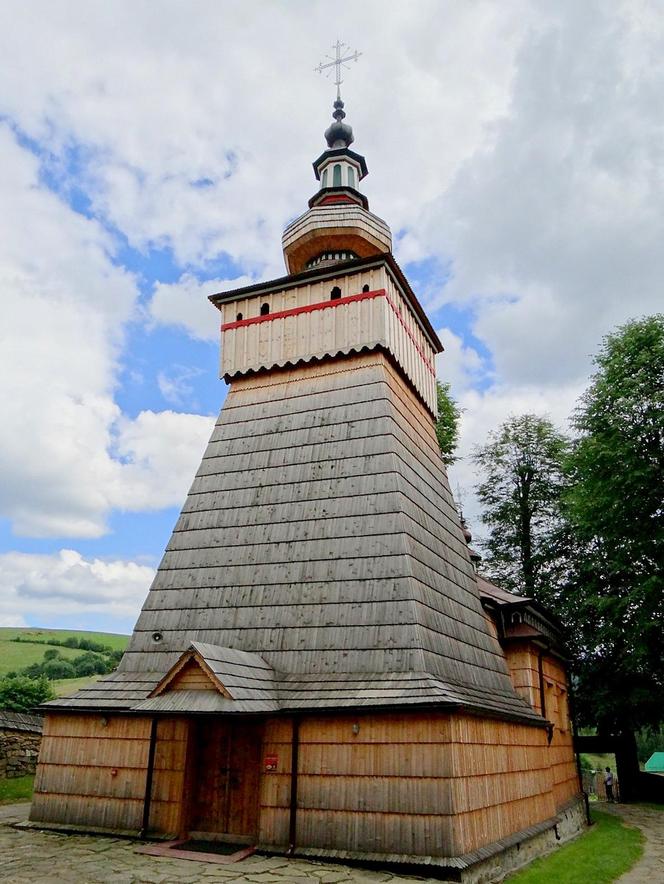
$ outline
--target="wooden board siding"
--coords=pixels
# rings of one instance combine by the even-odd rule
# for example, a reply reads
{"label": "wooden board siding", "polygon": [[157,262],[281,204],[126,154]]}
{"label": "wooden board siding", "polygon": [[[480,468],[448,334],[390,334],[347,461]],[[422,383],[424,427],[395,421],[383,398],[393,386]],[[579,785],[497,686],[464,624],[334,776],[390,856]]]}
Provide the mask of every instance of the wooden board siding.
{"label": "wooden board siding", "polygon": [[183,829],[186,809],[183,805],[183,797],[185,793],[185,784],[188,741],[190,737],[191,722],[185,719],[159,719],[157,725],[157,736],[155,751],[148,831],[155,834],[166,834],[179,835]]}
{"label": "wooden board siding", "polygon": [[547,718],[555,725],[550,750],[550,761],[555,799],[557,808],[564,806],[569,800],[579,794],[580,788],[573,744],[573,734],[570,716],[567,678],[564,664],[557,658],[547,654],[543,659],[543,672],[548,705]]}
{"label": "wooden board siding", "polygon": [[93,826],[113,829],[136,830],[141,828],[149,747],[150,720],[125,716],[79,715],[48,715],[44,722],[44,731],[30,817],[34,821]]}
{"label": "wooden board siding", "polygon": [[167,690],[172,691],[199,690],[214,691],[218,691],[218,687],[213,681],[210,675],[203,670],[197,661],[193,660],[189,660],[184,666],[173,678],[168,684]]}
{"label": "wooden board siding", "polygon": [[554,816],[555,807],[546,734],[540,729],[508,722],[459,715],[453,716],[451,725],[452,759],[454,782],[452,786],[455,811],[454,824],[455,843],[458,854],[470,852]]}
{"label": "wooden board siding", "polygon": [[[222,327],[221,374],[227,378],[259,370],[285,366],[380,347],[389,352],[433,414],[437,413],[435,378],[435,349],[408,302],[385,268],[375,268],[313,283],[307,282],[265,295],[258,294],[221,305]],[[330,294],[334,286],[341,290],[341,301],[331,301]],[[261,306],[269,304],[270,315],[261,317]],[[370,286],[367,295],[362,292],[363,286]]]}
{"label": "wooden board siding", "polygon": [[[529,707],[514,691],[499,644],[487,624],[429,414],[384,354],[370,354],[319,366],[241,380],[234,383],[118,671],[166,672],[194,640],[260,654],[277,673],[299,676],[300,690],[292,694],[287,680],[276,684],[282,709],[308,706],[446,700],[535,719]],[[384,673],[428,673],[434,680],[404,687],[401,697],[391,688],[380,700]],[[357,673],[356,684],[338,685],[335,692],[302,689],[305,681],[317,682],[338,672]],[[101,681],[90,688],[97,703],[106,687]],[[156,631],[163,637],[158,644],[151,638]]]}
{"label": "wooden board siding", "polygon": [[534,709],[541,712],[538,656],[540,649],[532,643],[524,640],[523,642],[510,642],[505,649],[506,660],[515,688]]}
{"label": "wooden board siding", "polygon": [[[301,719],[299,740],[297,846],[323,849],[446,856],[461,855],[556,815],[546,735],[540,728],[453,714],[386,714]],[[283,847],[288,841],[292,724],[285,720],[272,720],[266,726],[263,753],[278,758],[277,770],[262,774],[260,843]]]}

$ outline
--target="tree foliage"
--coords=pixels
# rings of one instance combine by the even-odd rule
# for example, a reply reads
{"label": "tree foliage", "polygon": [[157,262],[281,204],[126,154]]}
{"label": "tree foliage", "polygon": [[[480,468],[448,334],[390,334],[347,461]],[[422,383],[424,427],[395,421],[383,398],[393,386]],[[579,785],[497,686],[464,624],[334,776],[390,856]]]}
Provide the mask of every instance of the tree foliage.
{"label": "tree foliage", "polygon": [[664,315],[630,322],[608,338],[596,359],[597,371],[575,414],[574,423],[580,435],[570,459],[570,484],[565,496],[566,515],[582,554],[575,557],[574,573],[564,600],[573,623],[580,696],[579,707],[604,730],[635,728],[664,721]]}
{"label": "tree foliage", "polygon": [[475,450],[474,461],[480,468],[483,477],[476,491],[483,508],[483,520],[489,529],[489,536],[482,544],[485,555],[485,567],[505,588],[521,590],[543,602],[551,600],[551,574],[556,562],[557,539],[563,528],[560,513],[560,503],[564,480],[564,461],[571,443],[548,419],[531,414],[509,418],[497,431],[490,433],[488,442]]}
{"label": "tree foliage", "polygon": [[54,698],[55,694],[47,678],[43,676],[34,679],[21,675],[0,677],[0,709],[18,712],[28,712],[43,702]]}
{"label": "tree foliage", "polygon": [[438,416],[436,423],[436,434],[444,464],[449,465],[456,461],[455,452],[458,443],[459,425],[461,410],[451,394],[450,384],[436,381]]}

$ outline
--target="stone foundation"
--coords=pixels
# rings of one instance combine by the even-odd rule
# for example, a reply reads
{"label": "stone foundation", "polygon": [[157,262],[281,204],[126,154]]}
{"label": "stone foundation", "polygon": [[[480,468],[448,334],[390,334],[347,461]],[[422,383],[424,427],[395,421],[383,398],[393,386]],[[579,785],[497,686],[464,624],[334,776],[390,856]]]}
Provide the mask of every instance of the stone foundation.
{"label": "stone foundation", "polygon": [[507,876],[533,861],[552,852],[566,842],[579,835],[587,826],[585,802],[583,796],[579,796],[564,807],[558,814],[557,823],[544,831],[526,837],[506,846],[499,852],[489,858],[477,862],[464,869],[458,880],[466,884],[499,884]]}
{"label": "stone foundation", "polygon": [[13,778],[35,773],[41,740],[41,734],[23,731],[5,730],[0,730],[0,778]]}

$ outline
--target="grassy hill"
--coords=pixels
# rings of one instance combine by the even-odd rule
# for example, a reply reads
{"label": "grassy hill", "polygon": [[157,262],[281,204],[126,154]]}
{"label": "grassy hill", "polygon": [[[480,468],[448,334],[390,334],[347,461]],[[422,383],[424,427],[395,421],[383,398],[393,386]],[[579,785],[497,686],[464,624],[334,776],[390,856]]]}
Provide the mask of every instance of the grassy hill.
{"label": "grassy hill", "polygon": [[[63,641],[71,637],[84,638],[118,650],[125,650],[129,636],[109,633],[54,629],[0,627],[0,676],[42,661],[46,650],[50,647],[56,647],[62,657],[69,660],[83,653],[79,648],[70,648],[49,644],[50,640]],[[78,679],[67,679],[75,688],[80,685],[72,683],[82,681]],[[21,641],[15,641],[19,636]],[[95,680],[91,677],[88,681]]]}

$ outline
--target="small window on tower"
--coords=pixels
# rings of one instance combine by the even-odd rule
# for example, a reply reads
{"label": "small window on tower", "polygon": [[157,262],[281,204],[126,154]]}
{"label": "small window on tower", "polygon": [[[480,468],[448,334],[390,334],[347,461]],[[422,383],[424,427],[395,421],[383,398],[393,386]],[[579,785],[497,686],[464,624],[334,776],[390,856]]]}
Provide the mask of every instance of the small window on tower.
{"label": "small window on tower", "polygon": [[326,188],[328,185],[328,170],[327,168],[323,171],[322,175],[321,186],[322,188]]}
{"label": "small window on tower", "polygon": [[335,164],[333,168],[333,187],[341,187],[342,183],[341,176],[342,175],[341,170],[341,164]]}
{"label": "small window on tower", "polygon": [[341,297],[341,292],[340,288],[335,286],[331,291],[330,295],[330,299],[333,300],[340,299]]}
{"label": "small window on tower", "polygon": [[363,285],[362,290],[363,293],[366,293],[370,291],[370,288],[368,284],[364,284],[366,285]]}
{"label": "small window on tower", "polygon": [[348,171],[348,183],[350,187],[355,188],[355,172],[353,168],[349,166]]}
{"label": "small window on tower", "polygon": [[238,314],[237,312],[236,320],[237,322],[242,321],[243,317],[243,315],[240,311]]}
{"label": "small window on tower", "polygon": [[260,310],[260,315],[263,316],[268,315],[270,311],[270,308],[268,303],[263,303]]}

